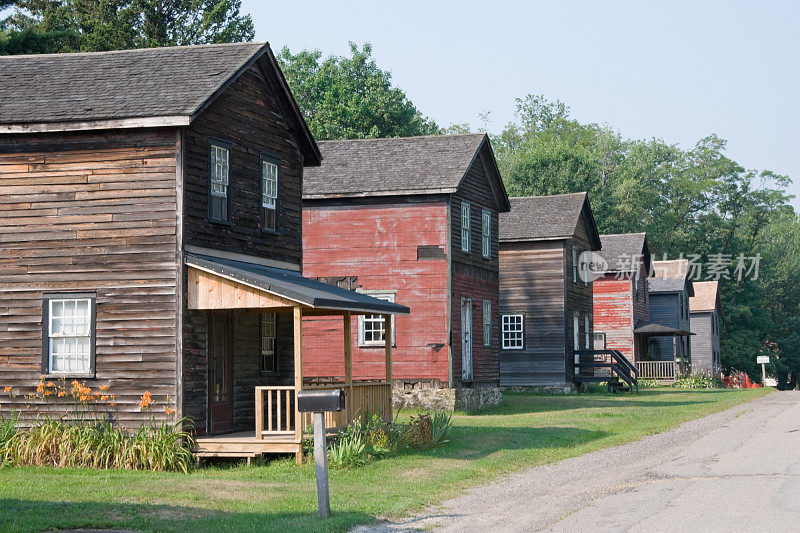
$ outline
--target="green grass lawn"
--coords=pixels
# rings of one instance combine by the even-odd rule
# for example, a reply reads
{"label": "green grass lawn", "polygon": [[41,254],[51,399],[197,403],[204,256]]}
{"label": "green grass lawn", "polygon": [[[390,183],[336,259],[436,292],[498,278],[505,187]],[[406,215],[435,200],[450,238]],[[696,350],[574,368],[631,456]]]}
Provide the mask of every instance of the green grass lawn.
{"label": "green grass lawn", "polygon": [[468,487],[527,466],[538,465],[628,442],[764,395],[769,389],[737,390],[695,390],[643,389],[639,394],[616,396],[600,393],[558,396],[507,393],[501,406],[477,415],[456,414],[450,443],[436,450],[401,454],[354,469],[331,471],[331,518],[323,522],[316,518],[316,498],[313,465],[295,466],[292,459],[277,460],[260,467],[208,467],[185,474],[43,468],[0,468],[0,531],[39,531],[55,528],[123,528],[159,531],[216,531],[259,530],[342,531],[360,523],[368,523],[378,516],[401,515],[456,495]]}

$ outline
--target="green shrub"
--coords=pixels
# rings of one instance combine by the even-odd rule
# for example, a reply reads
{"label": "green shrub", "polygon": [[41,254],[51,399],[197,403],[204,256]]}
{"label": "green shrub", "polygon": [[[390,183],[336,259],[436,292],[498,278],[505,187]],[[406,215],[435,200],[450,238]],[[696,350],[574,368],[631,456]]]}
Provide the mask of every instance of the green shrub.
{"label": "green shrub", "polygon": [[329,446],[328,453],[329,464],[335,467],[352,467],[361,466],[367,463],[369,459],[364,441],[364,434],[360,431],[350,431],[355,426],[351,425],[341,432],[337,440]]}
{"label": "green shrub", "polygon": [[448,436],[452,427],[452,413],[441,412],[435,412],[432,421],[432,445],[437,446],[445,444],[449,442]]}
{"label": "green shrub", "polygon": [[645,379],[640,379],[636,382],[640,388],[653,388],[660,387],[664,386],[659,380],[651,378],[643,378]]}
{"label": "green shrub", "polygon": [[677,378],[671,387],[686,389],[700,389],[721,388],[724,386],[721,380],[700,374],[695,374]]}

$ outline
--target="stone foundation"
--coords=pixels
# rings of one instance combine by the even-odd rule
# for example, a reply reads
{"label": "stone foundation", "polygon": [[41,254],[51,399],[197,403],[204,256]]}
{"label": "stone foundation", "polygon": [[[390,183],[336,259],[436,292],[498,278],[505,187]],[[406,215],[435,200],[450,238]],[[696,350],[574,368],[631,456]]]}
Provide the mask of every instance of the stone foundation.
{"label": "stone foundation", "polygon": [[500,387],[451,388],[443,386],[437,379],[437,383],[424,382],[395,384],[392,394],[393,406],[395,410],[404,408],[437,411],[452,411],[456,409],[468,411],[474,411],[499,404],[502,398],[502,393]]}
{"label": "stone foundation", "polygon": [[576,386],[572,383],[562,383],[564,384],[559,384],[535,386],[508,386],[502,387],[503,391],[526,393],[562,394],[570,394],[576,392]]}

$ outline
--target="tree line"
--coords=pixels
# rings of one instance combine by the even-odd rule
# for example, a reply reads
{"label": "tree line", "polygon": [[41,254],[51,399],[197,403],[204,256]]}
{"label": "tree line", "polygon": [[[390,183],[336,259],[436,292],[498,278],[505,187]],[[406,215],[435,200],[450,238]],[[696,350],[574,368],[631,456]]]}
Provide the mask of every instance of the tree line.
{"label": "tree line", "polygon": [[[761,376],[754,358],[759,354],[771,355],[771,372],[778,377],[781,387],[796,387],[800,370],[800,221],[785,190],[791,180],[774,172],[747,169],[726,155],[726,141],[712,134],[686,149],[658,138],[629,140],[609,126],[581,122],[572,117],[567,104],[535,94],[518,98],[515,120],[491,138],[505,184],[510,195],[536,195],[588,191],[601,233],[646,232],[655,258],[687,257],[705,269],[700,276],[719,277],[722,297],[722,362],[726,371],[743,370],[756,379]],[[251,17],[240,13],[240,0],[0,0],[0,10],[11,8],[7,17],[0,21],[0,54],[51,53],[247,41],[255,36]],[[351,43],[349,56],[324,56],[320,50],[278,51],[277,58],[315,137],[320,140],[425,135],[468,131],[467,125],[439,126],[413,104],[403,90],[392,84],[391,73],[376,64],[369,43],[359,47]]]}

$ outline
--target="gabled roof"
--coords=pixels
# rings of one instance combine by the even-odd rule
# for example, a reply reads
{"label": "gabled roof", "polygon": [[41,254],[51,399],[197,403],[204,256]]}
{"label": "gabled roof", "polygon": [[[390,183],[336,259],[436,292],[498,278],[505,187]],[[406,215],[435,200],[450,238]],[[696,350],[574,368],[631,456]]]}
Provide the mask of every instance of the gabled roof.
{"label": "gabled roof", "polygon": [[641,257],[644,263],[646,272],[650,272],[651,268],[651,257],[646,237],[646,233],[627,233],[625,234],[609,234],[600,236],[602,247],[598,254],[605,260],[608,265],[607,272],[634,272],[638,271],[638,264],[632,260]]}
{"label": "gabled roof", "polygon": [[354,197],[445,194],[455,193],[476,159],[483,161],[500,212],[508,210],[508,197],[501,179],[487,134],[475,134],[446,135],[331,141],[320,141],[319,145],[324,159],[322,166],[304,171],[303,190],[303,200]]}
{"label": "gabled roof", "polygon": [[499,226],[500,242],[521,242],[541,240],[556,240],[572,238],[576,232],[581,214],[585,215],[590,240],[595,251],[600,249],[600,240],[586,192],[558,195],[518,197],[510,197],[511,211],[501,215]]}
{"label": "gabled roof", "polygon": [[710,312],[720,308],[720,300],[718,286],[718,281],[712,281],[696,282],[693,284],[694,290],[694,296],[690,298],[690,312]]}
{"label": "gabled roof", "polygon": [[409,314],[410,311],[408,307],[303,277],[297,272],[229,259],[224,259],[197,254],[185,254],[185,264],[214,274],[316,309],[331,309],[365,313],[388,314]]}
{"label": "gabled roof", "polygon": [[654,277],[649,280],[649,292],[654,293],[665,292],[681,292],[686,288],[690,297],[694,295],[694,291],[693,284],[689,276],[689,262],[685,259],[674,260],[654,261],[652,265],[654,273]]}
{"label": "gabled roof", "polygon": [[267,43],[229,43],[223,44],[155,48],[102,52],[0,56],[0,133],[15,133],[187,125],[242,73],[258,61],[265,75],[282,94],[275,95],[285,110],[287,118],[298,137],[297,141],[308,164],[319,164],[319,151]]}

